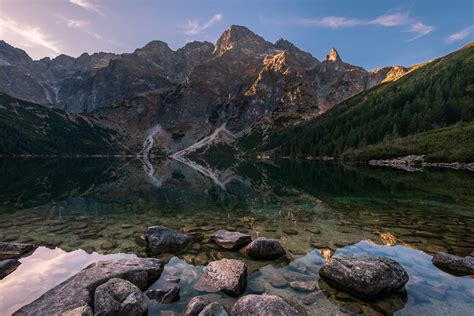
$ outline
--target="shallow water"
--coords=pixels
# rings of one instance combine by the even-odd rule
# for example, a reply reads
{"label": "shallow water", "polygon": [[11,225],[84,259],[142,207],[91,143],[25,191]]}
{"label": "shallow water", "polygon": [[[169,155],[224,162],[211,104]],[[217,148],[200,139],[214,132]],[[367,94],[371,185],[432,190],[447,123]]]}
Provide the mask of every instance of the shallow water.
{"label": "shallow water", "polygon": [[[252,284],[263,285],[265,292],[289,296],[301,301],[308,293],[298,293],[288,287],[276,288],[266,281],[270,275],[285,274],[299,261],[314,267],[304,272],[316,281],[325,294],[312,305],[305,305],[309,312],[341,313],[345,310],[360,310],[367,314],[385,313],[416,314],[446,311],[461,314],[473,308],[474,282],[471,277],[453,277],[431,265],[431,254],[439,250],[461,255],[474,252],[474,173],[449,170],[428,170],[416,173],[387,169],[331,163],[281,161],[274,165],[243,161],[223,166],[210,166],[205,162],[199,162],[206,172],[197,171],[184,164],[170,160],[153,162],[153,174],[139,160],[71,159],[66,160],[0,160],[0,241],[32,242],[40,246],[33,255],[22,259],[22,265],[13,273],[0,282],[0,309],[9,314],[93,261],[112,255],[129,255],[148,256],[140,236],[149,225],[158,224],[187,231],[197,231],[205,235],[203,242],[194,244],[189,251],[172,259],[168,267],[174,274],[189,273],[183,279],[181,300],[169,306],[151,305],[152,311],[163,309],[180,311],[191,296],[198,294],[190,286],[207,262],[221,258],[242,258],[248,265],[251,273],[248,292],[252,290]],[[323,262],[320,251],[326,254],[334,251],[386,255],[400,262],[410,274],[407,293],[382,301],[366,303],[332,289],[318,278],[317,270]],[[223,251],[207,241],[208,235],[221,228],[249,233],[253,237],[261,236],[280,239],[289,253],[288,258],[272,262],[255,262],[237,252]],[[225,297],[222,303],[230,303],[231,298]]]}

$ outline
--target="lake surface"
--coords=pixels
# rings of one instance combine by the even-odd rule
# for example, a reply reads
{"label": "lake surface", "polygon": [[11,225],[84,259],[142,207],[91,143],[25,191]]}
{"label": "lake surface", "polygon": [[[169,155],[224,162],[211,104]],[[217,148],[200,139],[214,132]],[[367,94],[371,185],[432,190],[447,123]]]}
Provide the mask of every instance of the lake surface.
{"label": "lake surface", "polygon": [[[207,240],[194,244],[189,251],[171,259],[164,272],[182,277],[180,301],[170,305],[151,304],[151,312],[158,314],[160,310],[181,311],[190,298],[201,293],[191,288],[207,262],[222,258],[240,258],[248,264],[250,273],[247,293],[258,292],[275,293],[292,298],[303,304],[306,293],[297,292],[287,286],[273,287],[275,277],[296,278],[295,269],[301,261],[309,268],[299,274],[318,281],[323,294],[312,304],[305,306],[309,313],[339,314],[351,311],[373,315],[397,313],[401,315],[428,314],[467,314],[474,309],[474,280],[470,277],[458,277],[445,273],[431,264],[431,255],[438,250],[464,256],[474,252],[474,172],[426,169],[419,172],[341,164],[332,162],[282,161],[271,163],[241,161],[197,162],[199,169],[170,159],[143,163],[139,160],[79,159],[28,159],[24,160],[0,160],[0,240],[33,243],[40,246],[33,254],[22,259],[20,267],[0,282],[0,313],[8,315],[75,273],[93,261],[125,256],[149,256],[140,237],[148,226],[159,224],[187,232],[198,231],[207,237],[219,228],[249,233],[253,237],[278,238],[288,251],[288,258],[270,262],[252,261],[239,252],[222,251]],[[334,252],[388,256],[400,262],[411,276],[406,291],[376,302],[364,302],[332,288],[319,278],[317,271],[327,257]],[[231,304],[233,299],[222,294],[222,304]],[[159,279],[153,287],[161,285]]]}

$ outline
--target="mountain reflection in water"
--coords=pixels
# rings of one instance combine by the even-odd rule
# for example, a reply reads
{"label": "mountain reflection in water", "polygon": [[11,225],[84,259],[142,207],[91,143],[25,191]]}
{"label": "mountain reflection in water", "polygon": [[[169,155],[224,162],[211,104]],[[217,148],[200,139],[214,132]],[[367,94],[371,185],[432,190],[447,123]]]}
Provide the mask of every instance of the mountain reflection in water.
{"label": "mountain reflection in water", "polygon": [[[55,255],[67,261],[59,270],[65,273],[40,273],[37,278],[50,280],[38,288],[33,281],[28,285],[40,292],[62,280],[89,262],[111,254],[147,256],[146,248],[140,237],[148,225],[159,224],[185,231],[200,231],[207,237],[219,228],[249,233],[253,238],[261,236],[279,239],[288,251],[288,259],[270,263],[252,261],[238,253],[216,249],[207,239],[172,260],[172,265],[183,266],[199,274],[202,265],[222,257],[244,259],[251,273],[249,284],[263,284],[266,292],[293,296],[300,301],[304,296],[287,288],[272,288],[266,280],[275,268],[282,273],[292,267],[292,261],[302,260],[317,267],[323,263],[323,256],[343,252],[387,255],[399,261],[411,274],[407,292],[376,306],[345,298],[320,281],[319,286],[327,295],[308,309],[321,313],[339,311],[350,302],[362,308],[392,313],[396,311],[425,312],[446,308],[459,313],[473,307],[469,300],[474,288],[473,279],[452,277],[431,265],[431,253],[445,251],[463,256],[474,252],[474,173],[449,170],[425,170],[419,174],[397,170],[342,164],[331,162],[290,161],[286,160],[273,163],[243,161],[217,166],[205,161],[196,161],[198,168],[173,160],[153,161],[153,174],[147,174],[139,160],[79,159],[48,160],[28,159],[24,160],[0,160],[0,241],[31,242],[41,247],[32,256],[21,259],[24,265],[0,282],[0,309],[10,311],[33,298],[26,294],[22,302],[10,301],[5,284],[25,284],[21,280],[38,266],[56,269]],[[170,307],[174,310],[181,311],[188,296],[197,295],[190,289],[183,289],[183,299]],[[50,265],[44,260],[44,253],[54,251]],[[306,272],[310,277],[319,280],[316,270]],[[438,285],[444,286],[441,292],[428,290]],[[156,312],[163,307],[151,306]]]}

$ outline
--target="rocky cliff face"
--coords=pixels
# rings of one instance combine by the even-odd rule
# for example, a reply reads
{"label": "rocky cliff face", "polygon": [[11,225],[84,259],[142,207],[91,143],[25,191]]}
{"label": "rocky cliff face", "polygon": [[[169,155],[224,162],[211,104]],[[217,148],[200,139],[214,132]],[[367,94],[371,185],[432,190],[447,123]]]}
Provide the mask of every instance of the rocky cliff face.
{"label": "rocky cliff face", "polygon": [[129,54],[96,53],[92,55],[84,54],[77,58],[62,55],[52,59],[46,58],[35,62],[23,51],[13,47],[4,42],[0,42],[0,91],[19,98],[73,112],[92,112],[104,120],[113,121],[117,128],[129,130],[130,135],[138,135],[137,140],[156,123],[161,125],[168,141],[166,147],[171,150],[184,148],[225,123],[227,128],[237,134],[263,118],[275,119],[285,117],[296,120],[318,115],[345,99],[381,82],[396,79],[407,71],[404,67],[389,67],[373,72],[345,63],[334,48],[322,62],[282,38],[273,44],[242,26],[231,26],[217,41],[215,45],[205,42],[193,42],[175,51],[171,50],[165,42],[153,41]]}

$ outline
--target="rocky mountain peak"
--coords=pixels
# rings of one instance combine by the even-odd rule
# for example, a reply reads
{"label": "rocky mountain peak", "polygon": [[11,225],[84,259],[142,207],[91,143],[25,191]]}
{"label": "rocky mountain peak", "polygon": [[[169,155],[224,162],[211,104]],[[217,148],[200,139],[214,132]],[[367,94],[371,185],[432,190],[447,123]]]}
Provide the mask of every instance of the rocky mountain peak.
{"label": "rocky mountain peak", "polygon": [[251,31],[247,27],[237,25],[233,25],[228,29],[221,35],[217,41],[215,46],[214,55],[219,56],[228,51],[236,51],[246,53],[251,53],[258,54],[266,52],[268,50],[273,48],[272,44],[266,41],[261,37]]}
{"label": "rocky mountain peak", "polygon": [[0,60],[4,60],[4,62],[11,61],[15,61],[19,62],[23,60],[26,61],[32,61],[32,60],[25,51],[22,50],[14,47],[2,40],[0,40]]}
{"label": "rocky mountain peak", "polygon": [[327,61],[336,62],[340,62],[342,61],[339,54],[335,48],[331,48],[331,50],[329,54],[327,55],[325,60]]}
{"label": "rocky mountain peak", "polygon": [[172,51],[169,47],[167,43],[162,41],[156,40],[150,42],[143,47],[142,48],[136,49],[134,53],[139,55],[160,54],[168,54],[172,53]]}

